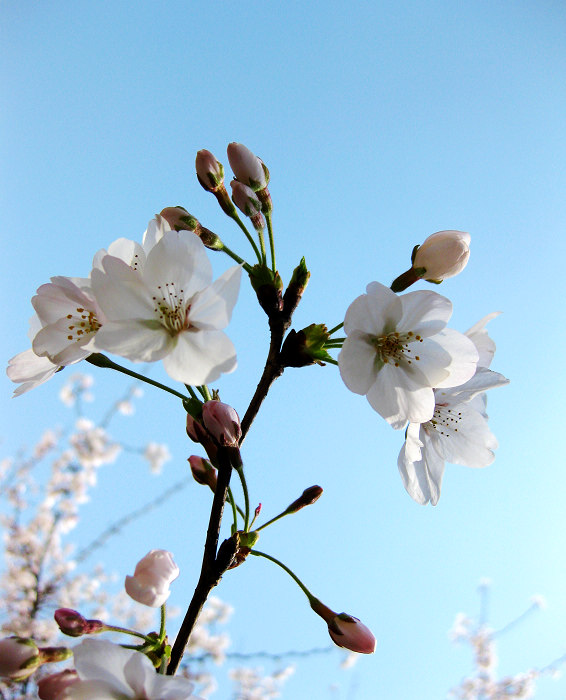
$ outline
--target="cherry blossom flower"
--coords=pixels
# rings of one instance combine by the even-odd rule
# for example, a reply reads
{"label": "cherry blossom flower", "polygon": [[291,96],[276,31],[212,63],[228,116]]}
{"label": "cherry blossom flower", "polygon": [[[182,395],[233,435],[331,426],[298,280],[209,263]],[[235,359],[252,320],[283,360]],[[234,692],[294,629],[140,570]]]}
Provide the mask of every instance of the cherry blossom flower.
{"label": "cherry blossom flower", "polygon": [[354,300],[346,312],[344,326],[347,336],[338,358],[340,373],[347,387],[356,394],[365,394],[370,405],[396,429],[401,429],[409,422],[421,423],[432,419],[435,405],[433,387],[448,387],[460,385],[473,376],[478,358],[478,353],[472,341],[462,334],[444,327],[452,314],[452,304],[448,299],[432,291],[418,291],[399,296],[377,281],[367,285],[367,293]]}
{"label": "cherry blossom flower", "polygon": [[103,310],[106,321],[96,336],[96,349],[112,352],[136,362],[150,362],[162,359],[166,370],[172,378],[187,384],[200,385],[216,380],[222,373],[234,371],[236,364],[236,354],[232,343],[222,331],[228,324],[238,294],[241,271],[240,266],[233,266],[211,285],[212,270],[203,245],[198,237],[187,231],[169,231],[150,249],[144,267],[136,272],[124,261],[112,255],[105,255],[100,262],[102,269],[95,267],[92,272],[92,285],[97,302]]}
{"label": "cherry blossom flower", "polygon": [[0,640],[0,678],[4,678],[14,680],[23,680],[32,674],[41,663],[39,650],[33,640],[14,636]]}
{"label": "cherry blossom flower", "polygon": [[38,288],[37,295],[32,298],[32,302],[42,327],[33,339],[32,348],[36,355],[47,358],[56,365],[65,366],[82,360],[93,352],[91,341],[101,326],[104,318],[99,306],[92,293],[88,279],[58,276],[52,278],[50,283],[45,284]]}
{"label": "cherry blossom flower", "polygon": [[440,231],[429,236],[417,250],[413,262],[413,268],[425,270],[419,275],[427,280],[438,282],[457,275],[463,270],[468,261],[470,253],[469,246],[471,237],[469,233],[451,230]]}
{"label": "cherry blossom flower", "polygon": [[19,396],[49,380],[57,371],[61,369],[61,366],[54,364],[46,357],[39,357],[32,349],[28,349],[11,358],[6,373],[10,380],[21,385],[14,390],[13,397]]}
{"label": "cherry blossom flower", "polygon": [[398,457],[398,467],[406,490],[415,501],[423,505],[430,503],[436,505],[440,496],[445,461],[475,468],[487,467],[495,458],[494,451],[499,443],[489,429],[485,409],[485,391],[509,383],[504,376],[487,368],[491,362],[495,351],[495,344],[484,329],[487,322],[499,314],[495,313],[485,317],[466,332],[477,348],[480,357],[475,375],[467,382],[460,386],[444,389],[435,389],[435,410],[431,420],[420,424],[412,423],[408,426],[405,442]]}
{"label": "cherry blossom flower", "polygon": [[125,649],[115,644],[104,640],[86,639],[73,649],[75,665],[80,680],[67,687],[59,697],[60,700],[198,700],[192,693],[193,685],[188,679],[158,674],[147,656],[137,651]]}
{"label": "cherry blossom flower", "polygon": [[125,583],[126,591],[131,598],[140,603],[152,607],[161,607],[170,595],[169,584],[179,576],[179,570],[173,559],[171,553],[165,550],[152,550],[137,563],[133,576],[126,576]]}

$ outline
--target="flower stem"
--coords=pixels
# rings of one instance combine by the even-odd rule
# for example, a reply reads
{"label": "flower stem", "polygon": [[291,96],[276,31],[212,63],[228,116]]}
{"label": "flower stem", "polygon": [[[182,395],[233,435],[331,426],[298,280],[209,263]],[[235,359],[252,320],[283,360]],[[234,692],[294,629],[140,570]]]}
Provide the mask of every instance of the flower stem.
{"label": "flower stem", "polygon": [[184,395],[171,388],[131,370],[128,369],[112,361],[105,355],[98,353],[94,353],[85,358],[86,361],[98,367],[113,369],[127,375],[135,378],[146,383],[161,389],[183,400],[186,400],[186,395]]}
{"label": "flower stem", "polygon": [[165,638],[166,634],[166,604],[164,603],[160,609],[160,625],[159,638],[159,642],[162,643]]}
{"label": "flower stem", "polygon": [[224,244],[223,243],[222,251],[238,263],[241,264],[244,270],[249,273],[251,272],[252,268],[251,266]]}
{"label": "flower stem", "polygon": [[233,515],[233,520],[234,530],[237,530],[237,507],[233,495],[231,488],[228,488],[227,499],[231,506]]}
{"label": "flower stem", "polygon": [[344,323],[342,322],[327,332],[329,336],[340,329],[344,326]]}
{"label": "flower stem", "polygon": [[111,625],[105,625],[105,631],[119,632],[140,638],[147,642],[155,643],[155,640],[141,633],[139,633],[129,629]]}
{"label": "flower stem", "polygon": [[294,574],[295,573],[280,561],[272,556],[262,552],[255,549],[251,549],[250,554],[258,557],[262,557],[271,561],[277,565],[285,571],[297,584],[305,594],[310,602],[317,600],[315,596],[311,593],[298,577]]}
{"label": "flower stem", "polygon": [[265,216],[268,230],[269,241],[271,254],[272,265],[272,269],[273,273],[276,273],[277,269],[276,270],[275,250],[273,230],[271,212],[267,212]]}
{"label": "flower stem", "polygon": [[255,253],[259,263],[262,264],[262,259],[259,251],[256,244],[244,223],[242,221],[236,212],[232,217],[237,224],[244,233],[246,237],[250,243]]}
{"label": "flower stem", "polygon": [[249,500],[249,495],[246,481],[243,469],[241,468],[236,470],[240,479],[244,496],[245,504],[244,527],[244,532],[248,532],[249,518],[250,513]]}

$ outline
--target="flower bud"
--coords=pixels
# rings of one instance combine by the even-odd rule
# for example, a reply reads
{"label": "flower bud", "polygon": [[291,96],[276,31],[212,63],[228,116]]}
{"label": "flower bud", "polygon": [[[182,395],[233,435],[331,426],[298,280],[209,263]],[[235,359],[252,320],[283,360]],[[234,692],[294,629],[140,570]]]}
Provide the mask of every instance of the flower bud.
{"label": "flower bud", "polygon": [[252,188],[237,180],[233,180],[229,183],[232,189],[232,199],[238,208],[248,217],[252,217],[261,212],[262,206],[260,201]]}
{"label": "flower bud", "polygon": [[287,507],[284,513],[290,514],[294,513],[307,506],[314,504],[323,493],[323,489],[319,486],[315,485],[304,490],[302,495]]}
{"label": "flower bud", "polygon": [[362,623],[356,618],[345,613],[340,613],[333,618],[328,624],[328,630],[331,638],[336,645],[350,650],[359,653],[369,654],[375,652],[376,640],[371,631]]}
{"label": "flower bud", "polygon": [[211,400],[204,403],[202,411],[202,416],[204,425],[210,434],[216,441],[220,445],[224,447],[237,447],[242,434],[239,417],[237,413],[231,406],[216,400]]}
{"label": "flower bud", "polygon": [[45,677],[40,680],[37,685],[38,695],[41,700],[56,700],[61,697],[64,690],[80,680],[76,671],[68,669]]}
{"label": "flower bud", "polygon": [[185,209],[179,205],[175,207],[166,207],[160,212],[160,216],[164,218],[168,222],[172,229],[177,231],[182,230],[186,230],[197,233],[200,227],[199,221]]}
{"label": "flower bud", "polygon": [[217,471],[208,460],[198,456],[193,455],[188,459],[193,477],[197,483],[204,485],[208,485],[213,492],[216,492],[217,478]]}
{"label": "flower bud", "polygon": [[161,607],[170,595],[169,584],[179,576],[179,570],[170,552],[163,550],[152,550],[138,562],[133,576],[126,576],[125,583],[126,592],[133,600],[150,607]]}
{"label": "flower bud", "polygon": [[65,608],[60,608],[54,614],[54,618],[61,631],[68,636],[77,637],[87,634],[94,634],[105,630],[106,626],[101,620],[89,620],[84,617],[78,612],[74,610]]}
{"label": "flower bud", "polygon": [[260,159],[251,152],[247,147],[240,143],[232,142],[227,146],[227,153],[230,164],[236,178],[242,183],[257,191],[265,188],[269,181],[269,172],[267,168]]}
{"label": "flower bud", "polygon": [[197,153],[195,161],[196,172],[199,182],[204,189],[210,192],[214,192],[223,183],[224,177],[224,170],[222,165],[214,156],[211,152],[205,149],[201,149]]}
{"label": "flower bud", "polygon": [[358,653],[372,653],[375,651],[376,641],[371,631],[356,618],[345,613],[337,614],[319,600],[313,597],[310,601],[311,608],[327,623],[330,636],[334,643],[341,647],[345,648]]}
{"label": "flower bud", "polygon": [[449,230],[435,233],[428,237],[415,253],[413,260],[413,268],[417,270],[423,269],[426,271],[420,275],[428,281],[438,282],[459,274],[467,264],[470,253],[469,246],[471,237],[467,232]]}
{"label": "flower bud", "polygon": [[35,642],[31,639],[14,636],[0,640],[0,678],[16,681],[20,681],[25,679],[30,676],[41,663],[40,652]]}
{"label": "flower bud", "polygon": [[283,344],[280,357],[283,365],[291,367],[301,367],[316,364],[324,366],[325,361],[333,361],[333,359],[324,347],[330,337],[326,325],[322,324],[311,324],[311,325],[297,332],[292,329],[289,332]]}

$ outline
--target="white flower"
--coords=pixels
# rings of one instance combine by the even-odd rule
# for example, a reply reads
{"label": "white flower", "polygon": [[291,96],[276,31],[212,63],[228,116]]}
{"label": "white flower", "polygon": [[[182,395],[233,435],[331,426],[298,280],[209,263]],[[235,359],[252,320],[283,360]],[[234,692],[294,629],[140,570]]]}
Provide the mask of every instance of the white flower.
{"label": "white flower", "polygon": [[103,316],[90,288],[90,283],[88,279],[71,278],[60,276],[51,278],[51,282],[38,288],[37,295],[31,299],[42,327],[34,338],[32,344],[33,351],[39,356],[46,357],[55,364],[65,366],[82,360],[93,352],[91,341],[103,322]]}
{"label": "white flower", "polygon": [[367,293],[355,299],[346,312],[344,327],[347,337],[338,358],[341,376],[347,387],[355,393],[366,395],[370,405],[396,429],[403,428],[407,422],[421,423],[432,418],[435,404],[433,387],[448,387],[462,384],[472,377],[475,371],[478,355],[473,343],[463,334],[444,328],[452,313],[452,302],[436,293],[429,291],[418,291],[399,296],[383,285],[373,282],[366,287]]}
{"label": "white flower", "polygon": [[144,458],[149,462],[151,474],[157,474],[161,473],[164,463],[171,459],[171,455],[167,446],[168,445],[153,442],[149,442],[146,447],[143,454]]}
{"label": "white flower", "polygon": [[429,236],[417,250],[413,262],[413,269],[425,269],[420,276],[426,279],[438,282],[459,274],[467,264],[470,253],[469,246],[471,237],[467,232],[449,230],[440,231]]}
{"label": "white flower", "polygon": [[136,601],[150,607],[161,607],[170,595],[169,584],[179,576],[179,570],[173,559],[172,554],[165,550],[152,550],[140,560],[136,566],[133,576],[126,576],[125,587],[127,594]]}
{"label": "white flower", "polygon": [[423,505],[430,503],[436,505],[440,496],[445,461],[474,468],[485,467],[492,463],[495,457],[493,450],[497,448],[498,443],[488,426],[487,420],[485,391],[510,383],[503,375],[488,369],[495,351],[495,342],[486,334],[485,325],[499,313],[493,313],[486,316],[465,333],[475,344],[480,357],[475,375],[463,385],[446,389],[435,389],[435,410],[431,420],[420,424],[412,423],[408,426],[405,442],[398,457],[398,466],[405,488],[414,500]]}
{"label": "white flower", "polygon": [[198,700],[192,693],[193,685],[188,679],[158,674],[147,656],[137,651],[129,650],[104,640],[87,639],[73,649],[75,665],[80,680],[64,690],[58,700]]}
{"label": "white flower", "polygon": [[169,231],[150,249],[144,267],[136,272],[121,259],[110,255],[104,256],[100,262],[102,269],[94,268],[91,275],[94,294],[106,318],[105,325],[97,332],[95,347],[123,356],[135,362],[143,362],[163,360],[165,369],[172,378],[187,384],[200,385],[216,380],[222,373],[234,371],[236,364],[236,354],[232,343],[222,331],[229,322],[238,294],[241,271],[240,265],[232,267],[212,284],[212,270],[203,245],[198,237],[187,231]]}

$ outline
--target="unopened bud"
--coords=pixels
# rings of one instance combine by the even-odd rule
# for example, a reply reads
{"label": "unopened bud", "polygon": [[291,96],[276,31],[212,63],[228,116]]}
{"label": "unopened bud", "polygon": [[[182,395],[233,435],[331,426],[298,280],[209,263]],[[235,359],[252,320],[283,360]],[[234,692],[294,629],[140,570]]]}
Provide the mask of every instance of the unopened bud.
{"label": "unopened bud", "polygon": [[315,503],[319,499],[323,492],[323,490],[320,486],[316,485],[304,490],[302,495],[287,507],[285,513],[290,514],[294,513],[307,506]]}
{"label": "unopened bud", "polygon": [[273,273],[271,269],[263,265],[256,264],[252,268],[249,274],[251,284],[256,294],[261,307],[269,317],[280,312],[283,308],[283,297],[282,295],[283,283],[278,272]]}
{"label": "unopened bud", "polygon": [[80,680],[78,673],[74,670],[67,669],[60,672],[45,677],[37,682],[38,695],[41,700],[56,700],[61,697],[64,690],[70,686],[76,683]]}
{"label": "unopened bud", "polygon": [[222,185],[224,178],[224,170],[223,166],[214,156],[211,152],[205,149],[202,149],[197,152],[195,163],[197,177],[202,187],[209,192],[215,192],[220,185]]}
{"label": "unopened bud", "polygon": [[180,206],[174,207],[166,207],[159,213],[169,224],[174,231],[185,230],[197,233],[200,226],[198,219],[192,215],[184,208]]}
{"label": "unopened bud", "polygon": [[247,147],[240,143],[232,142],[227,146],[227,153],[230,165],[236,177],[239,181],[257,191],[265,188],[269,181],[269,171],[262,161],[250,151]]}
{"label": "unopened bud", "polygon": [[0,678],[16,681],[20,681],[29,677],[41,663],[40,654],[39,650],[35,642],[31,639],[14,636],[0,640]]}
{"label": "unopened bud", "polygon": [[261,203],[253,189],[237,180],[233,180],[229,183],[232,189],[232,199],[238,208],[248,217],[252,217],[261,212],[262,208]]}
{"label": "unopened bud", "polygon": [[214,492],[216,491],[217,479],[217,472],[210,462],[210,461],[201,457],[192,455],[188,460],[190,465],[192,475],[196,482],[203,485],[207,485]]}
{"label": "unopened bud", "polygon": [[101,620],[87,619],[78,612],[73,609],[62,608],[55,611],[54,616],[55,620],[61,631],[68,636],[77,637],[88,634],[92,634],[104,631],[107,627]]}
{"label": "unopened bud", "polygon": [[348,649],[355,652],[368,654],[375,652],[376,641],[374,636],[368,628],[356,618],[348,614],[344,613],[337,614],[316,598],[312,598],[310,601],[311,608],[327,623],[330,636],[334,643],[341,647]]}
{"label": "unopened bud", "polygon": [[213,400],[203,403],[202,415],[203,423],[205,427],[218,444],[224,447],[237,447],[242,434],[239,417],[236,411],[230,406],[219,401]]}
{"label": "unopened bud", "polygon": [[310,273],[306,265],[304,256],[298,265],[294,270],[292,274],[291,279],[283,297],[284,309],[289,318],[296,308],[307,286],[310,277]]}
{"label": "unopened bud", "polygon": [[311,325],[297,332],[292,329],[288,334],[282,347],[281,354],[281,360],[284,366],[295,367],[301,367],[315,364],[324,365],[324,363],[333,359],[325,349],[325,345],[329,338],[327,326],[323,324],[311,324]]}
{"label": "unopened bud", "polygon": [[421,246],[416,246],[412,255],[412,267],[393,281],[391,288],[394,292],[401,292],[419,279],[438,284],[444,280],[460,273],[467,264],[470,253],[470,235],[465,232],[449,230],[435,233],[428,237]]}

